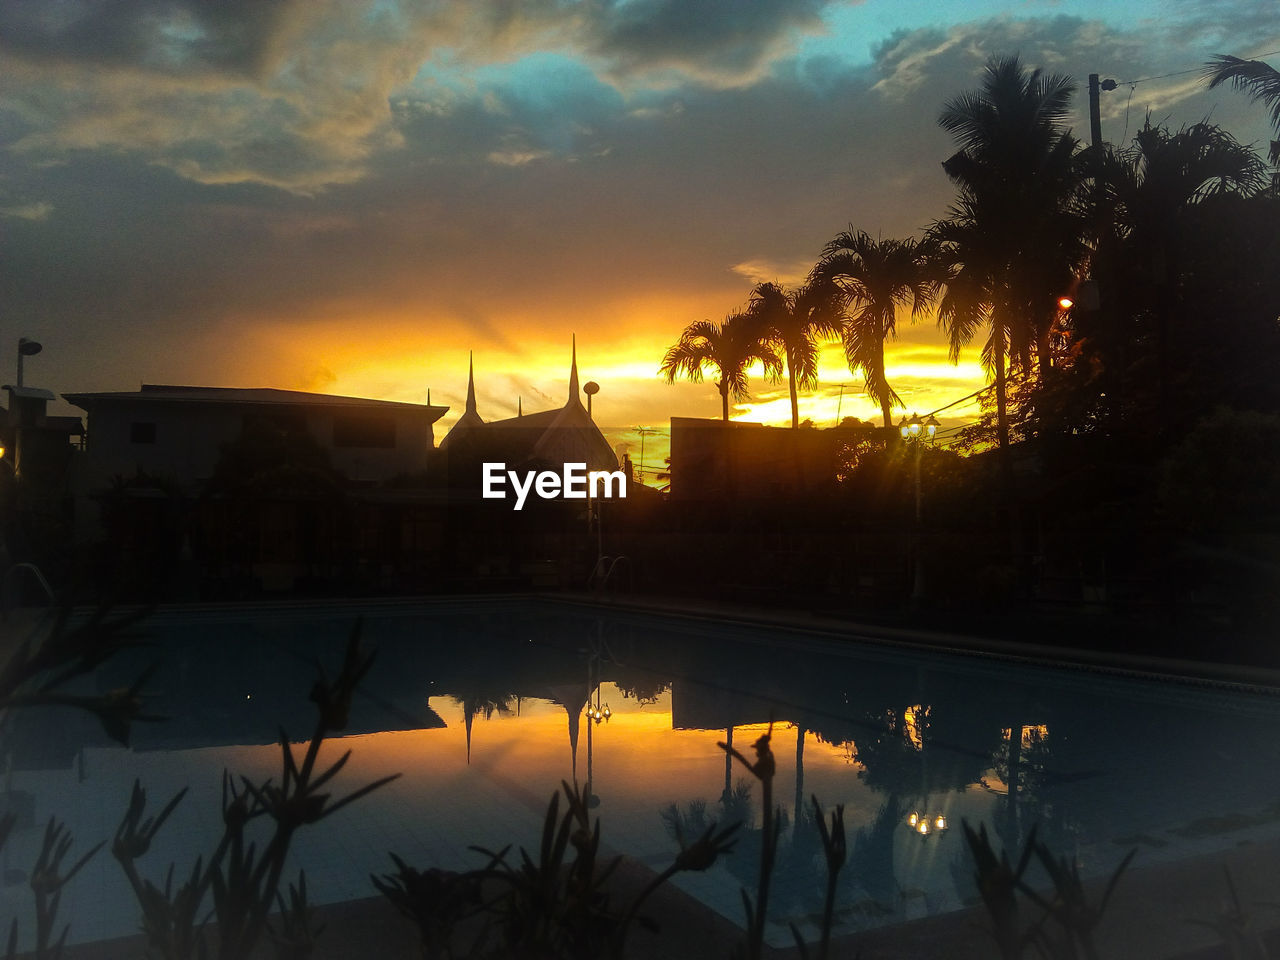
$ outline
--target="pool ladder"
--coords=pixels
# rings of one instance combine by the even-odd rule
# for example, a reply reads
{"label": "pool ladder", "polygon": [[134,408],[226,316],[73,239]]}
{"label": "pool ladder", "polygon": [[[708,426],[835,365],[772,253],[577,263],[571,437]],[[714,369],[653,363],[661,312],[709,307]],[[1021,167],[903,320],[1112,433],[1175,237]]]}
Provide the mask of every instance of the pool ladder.
{"label": "pool ladder", "polygon": [[56,603],[55,595],[47,580],[39,569],[34,563],[25,561],[12,564],[0,581],[0,619],[7,619],[10,608],[9,598],[10,590],[10,584],[17,572],[24,569],[29,571],[46,596],[51,606]]}
{"label": "pool ladder", "polygon": [[599,557],[588,581],[587,586],[601,592],[605,592],[617,574],[620,578],[622,570],[626,572],[628,589],[632,587],[632,566],[629,557],[622,554],[614,557],[606,556]]}

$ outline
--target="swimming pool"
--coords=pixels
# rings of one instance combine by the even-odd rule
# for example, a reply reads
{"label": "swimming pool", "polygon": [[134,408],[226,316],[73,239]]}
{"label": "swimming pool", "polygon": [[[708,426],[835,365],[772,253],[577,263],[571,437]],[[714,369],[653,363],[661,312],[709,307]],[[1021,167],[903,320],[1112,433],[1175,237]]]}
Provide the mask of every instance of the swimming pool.
{"label": "swimming pool", "polygon": [[[108,663],[93,680],[102,690],[128,683],[145,660],[160,657],[150,709],[171,719],[136,727],[130,750],[108,742],[92,718],[64,711],[26,716],[11,730],[10,794],[26,812],[6,851],[6,881],[29,868],[49,814],[67,821],[81,850],[113,835],[136,777],[156,806],[185,785],[192,788],[142,864],[158,882],[171,860],[180,874],[216,842],[222,770],[260,780],[277,772],[279,726],[299,740],[310,732],[313,662],[336,664],[355,618],[378,658],[354,705],[348,734],[326,745],[331,755],[354,751],[343,780],[350,788],[394,771],[404,776],[297,838],[291,855],[318,904],[372,896],[369,874],[390,871],[389,851],[419,867],[474,868],[481,859],[467,847],[535,843],[549,798],[562,779],[589,782],[606,847],[660,870],[675,856],[672,825],[745,819],[744,843],[706,874],[682,874],[676,882],[705,905],[741,923],[740,886],[754,887],[761,797],[716,745],[727,739],[744,751],[772,720],[776,798],[786,817],[771,901],[770,943],[790,945],[789,923],[812,932],[826,873],[807,807],[813,793],[827,810],[843,803],[851,851],[838,898],[838,933],[944,912],[973,900],[959,822],[985,822],[1005,841],[1024,836],[1033,823],[1055,852],[1076,856],[1086,874],[1108,873],[1135,844],[1144,863],[1183,859],[1235,845],[1243,836],[1280,835],[1280,699],[1260,690],[1161,681],[840,640],[818,634],[523,599],[468,601],[195,609],[157,613],[143,628],[156,645]],[[63,909],[74,943],[135,933],[139,914],[115,862],[104,849],[66,890]],[[26,884],[7,882],[0,892],[2,909],[30,926]],[[588,705],[609,708],[607,722],[589,720]],[[907,822],[914,811],[931,826],[923,836]]]}

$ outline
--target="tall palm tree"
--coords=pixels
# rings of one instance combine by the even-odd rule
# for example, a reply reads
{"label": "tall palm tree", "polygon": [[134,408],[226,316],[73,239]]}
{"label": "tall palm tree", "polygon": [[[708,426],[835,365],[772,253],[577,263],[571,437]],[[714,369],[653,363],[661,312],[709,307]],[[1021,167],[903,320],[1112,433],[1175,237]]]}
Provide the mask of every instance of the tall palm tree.
{"label": "tall palm tree", "polygon": [[942,165],[960,191],[947,219],[935,225],[930,234],[939,247],[939,260],[947,272],[938,320],[949,336],[953,359],[981,327],[990,328],[982,356],[995,381],[998,435],[1006,484],[1011,485],[1012,471],[1008,453],[1007,379],[1011,372],[1030,373],[1033,353],[1038,359],[1042,377],[1050,364],[1049,337],[1057,295],[1066,290],[1086,251],[1084,239],[1083,168],[1077,158],[1077,141],[1061,125],[1067,117],[1074,84],[1068,77],[1025,68],[1016,56],[989,60],[980,90],[947,101],[938,121],[954,137],[960,149]]}
{"label": "tall palm tree", "polygon": [[1254,151],[1214,124],[1199,121],[1174,133],[1161,126],[1152,126],[1149,119],[1135,136],[1132,145],[1110,158],[1105,170],[1106,185],[1115,204],[1118,226],[1142,245],[1157,245],[1168,239],[1169,229],[1182,210],[1209,197],[1226,193],[1249,195],[1263,190],[1267,184],[1264,165]]}
{"label": "tall palm tree", "polygon": [[849,370],[864,374],[867,392],[880,403],[886,430],[892,427],[891,408],[901,400],[887,381],[884,360],[884,341],[895,336],[898,311],[909,306],[913,321],[934,301],[938,290],[938,274],[931,254],[932,244],[914,240],[874,239],[864,231],[854,232],[850,229],[837,235],[825,248],[822,257],[812,272],[812,282],[833,284],[840,290],[844,301],[845,320],[840,331]]}
{"label": "tall palm tree", "polygon": [[1264,190],[1268,182],[1262,158],[1215,125],[1203,121],[1172,132],[1161,126],[1152,126],[1149,118],[1128,148],[1108,154],[1103,167],[1104,188],[1112,208],[1119,255],[1131,267],[1126,287],[1136,313],[1152,316],[1158,361],[1160,408],[1168,412],[1170,399],[1171,329],[1177,311],[1178,283],[1187,240],[1186,216],[1190,208],[1210,198],[1227,194],[1249,196]]}
{"label": "tall palm tree", "polygon": [[[1280,71],[1261,61],[1245,60],[1230,55],[1220,55],[1213,58],[1205,67],[1210,89],[1224,83],[1230,83],[1234,89],[1247,92],[1254,102],[1261,102],[1269,108],[1271,121],[1276,133],[1280,137]],[[1271,141],[1269,159],[1273,165],[1280,166],[1280,139]]]}
{"label": "tall palm tree", "polygon": [[790,292],[777,283],[765,282],[753,289],[746,312],[766,326],[775,345],[782,352],[788,378],[793,429],[798,427],[798,388],[811,389],[817,386],[820,340],[838,335],[841,328],[841,299],[839,290],[829,283],[811,283]]}
{"label": "tall palm tree", "polygon": [[781,375],[782,363],[771,341],[768,328],[758,317],[748,313],[731,314],[722,324],[707,320],[694,322],[685,328],[676,344],[669,348],[658,371],[671,384],[681,375],[694,383],[703,381],[703,367],[710,366],[719,373],[717,385],[722,401],[722,419],[729,421],[729,396],[739,401],[749,398],[746,370],[757,361],[763,365],[766,376],[776,378]]}

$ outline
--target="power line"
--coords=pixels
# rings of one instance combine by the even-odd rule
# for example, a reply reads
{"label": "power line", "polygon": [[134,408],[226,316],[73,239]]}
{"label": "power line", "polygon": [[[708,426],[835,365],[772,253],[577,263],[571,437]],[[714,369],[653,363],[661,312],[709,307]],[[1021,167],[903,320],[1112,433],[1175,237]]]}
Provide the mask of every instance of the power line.
{"label": "power line", "polygon": [[1134,85],[1155,80],[1164,79],[1185,75],[1202,71],[1204,67],[1195,67],[1166,74],[1132,80],[1118,81],[1118,85]]}
{"label": "power line", "polygon": [[990,384],[972,393],[950,403],[925,414],[926,417],[930,416],[960,404],[966,401],[977,397],[993,388],[995,384]]}
{"label": "power line", "polygon": [[[1131,80],[1117,81],[1118,85],[1133,85],[1154,80],[1165,79],[1203,71],[1205,68],[1202,66],[1195,67],[1160,75]],[[1270,52],[1247,58],[1250,60],[1259,60],[1278,55],[1280,55],[1280,50]]]}

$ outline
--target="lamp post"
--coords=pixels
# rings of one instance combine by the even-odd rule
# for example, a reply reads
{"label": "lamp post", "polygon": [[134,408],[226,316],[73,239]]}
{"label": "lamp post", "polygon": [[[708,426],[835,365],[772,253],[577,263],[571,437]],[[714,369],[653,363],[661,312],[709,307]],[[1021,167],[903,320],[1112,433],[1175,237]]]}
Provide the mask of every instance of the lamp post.
{"label": "lamp post", "polygon": [[904,418],[900,421],[899,428],[902,439],[914,448],[914,497],[915,503],[911,553],[912,573],[912,588],[911,601],[913,606],[919,606],[923,596],[922,565],[920,561],[920,544],[922,520],[921,469],[921,455],[924,444],[933,442],[940,424],[930,413],[924,421],[914,414],[909,419]]}
{"label": "lamp post", "polygon": [[[609,704],[605,702],[602,709],[600,689],[602,679],[600,673],[601,659],[603,651],[602,625],[598,622],[597,631],[588,660],[588,682],[586,702],[587,732],[587,758],[586,801],[589,808],[594,808],[600,805],[600,797],[593,792],[593,728],[603,722],[608,722],[612,714]],[[595,703],[592,703],[592,693],[594,689]]]}
{"label": "lamp post", "polygon": [[644,449],[646,436],[650,434],[658,433],[659,431],[655,429],[643,426],[639,426],[635,428],[640,437],[641,442],[640,453],[640,457],[636,472],[640,483],[644,484]]}
{"label": "lamp post", "polygon": [[21,388],[24,384],[24,357],[33,356],[41,352],[43,344],[22,336],[18,342],[17,367],[17,386]]}

